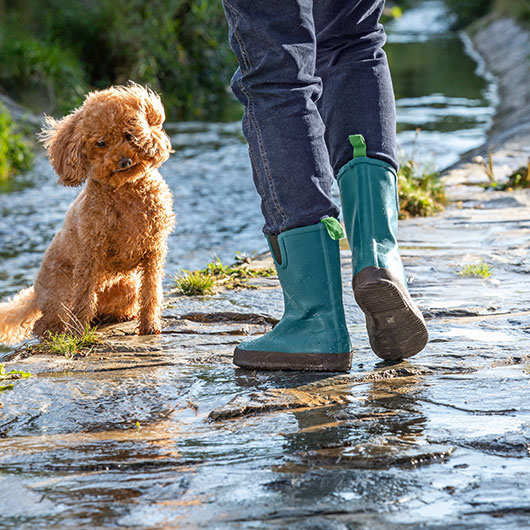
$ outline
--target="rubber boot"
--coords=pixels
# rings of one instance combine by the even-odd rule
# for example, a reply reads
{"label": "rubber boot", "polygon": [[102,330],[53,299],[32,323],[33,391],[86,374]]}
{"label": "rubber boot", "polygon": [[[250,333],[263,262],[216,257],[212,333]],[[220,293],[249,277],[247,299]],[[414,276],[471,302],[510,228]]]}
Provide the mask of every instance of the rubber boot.
{"label": "rubber boot", "polygon": [[345,227],[352,253],[353,275],[353,289],[356,301],[365,314],[367,329],[372,350],[380,357],[387,360],[396,360],[413,356],[422,350],[428,342],[428,332],[421,312],[409,295],[405,275],[398,248],[397,237],[399,204],[397,190],[397,174],[393,167],[384,161],[367,157],[365,144],[361,134],[349,137],[354,149],[354,158],[340,169],[338,177]]}
{"label": "rubber boot", "polygon": [[351,343],[345,320],[342,296],[339,243],[335,238],[338,230],[343,233],[339,223],[333,218],[328,218],[314,225],[292,229],[267,238],[284,296],[284,314],[279,322],[270,332],[259,338],[244,342],[234,350],[234,363],[242,368],[270,370],[348,371],[351,366]]}

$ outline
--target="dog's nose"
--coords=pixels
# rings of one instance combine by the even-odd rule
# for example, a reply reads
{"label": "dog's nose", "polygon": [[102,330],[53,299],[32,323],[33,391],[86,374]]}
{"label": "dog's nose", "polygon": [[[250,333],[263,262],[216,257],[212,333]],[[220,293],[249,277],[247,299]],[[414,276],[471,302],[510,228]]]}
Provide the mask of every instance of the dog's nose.
{"label": "dog's nose", "polygon": [[130,168],[132,164],[132,160],[129,158],[125,158],[127,157],[123,158],[118,162],[119,169],[126,169]]}

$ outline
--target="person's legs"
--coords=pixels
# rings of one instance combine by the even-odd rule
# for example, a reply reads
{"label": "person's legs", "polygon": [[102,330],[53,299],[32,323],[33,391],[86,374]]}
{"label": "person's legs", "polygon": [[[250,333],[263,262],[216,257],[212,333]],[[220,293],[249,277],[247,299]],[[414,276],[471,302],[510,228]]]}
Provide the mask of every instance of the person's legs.
{"label": "person's legs", "polygon": [[396,151],[396,123],[394,94],[386,55],[382,47],[386,41],[386,35],[379,21],[384,5],[384,0],[330,0],[323,2],[314,2],[314,19],[317,42],[316,74],[323,80],[323,94],[317,105],[326,127],[326,140],[334,173],[338,175],[339,169],[352,158],[348,136],[352,134],[363,134],[367,144],[367,156],[387,162],[397,170],[398,166]]}
{"label": "person's legs", "polygon": [[242,343],[235,351],[234,363],[245,368],[267,369],[346,370],[351,366],[351,345],[344,317],[339,248],[336,236],[338,209],[330,198],[333,176],[324,137],[324,126],[316,105],[321,92],[321,81],[315,74],[316,43],[312,12],[313,0],[224,0],[224,7],[230,29],[230,42],[240,65],[232,80],[232,89],[245,108],[243,131],[248,143],[255,184],[262,200],[262,209],[265,219],[264,231],[269,243],[284,294],[285,310],[281,320],[273,330],[262,337]]}
{"label": "person's legs", "polygon": [[232,89],[245,108],[243,131],[249,147],[255,184],[262,201],[262,209],[265,220],[264,233],[275,235],[289,229],[313,224],[328,216],[338,217],[339,210],[330,198],[333,178],[324,137],[324,126],[316,105],[321,92],[321,80],[315,76],[316,44],[312,12],[313,0],[223,0],[229,27],[230,44],[238,59],[239,67],[231,82]]}
{"label": "person's legs", "polygon": [[[338,179],[345,226],[352,253],[353,275],[353,287],[356,300],[365,314],[370,343],[375,353],[385,359],[399,359],[416,354],[426,346],[428,336],[423,317],[408,293],[397,242],[398,212],[395,135],[395,103],[388,65],[382,47],[386,38],[379,19],[385,2],[368,0],[331,0],[327,2],[315,2],[314,16],[317,35],[317,73],[323,80],[323,94],[319,102],[319,108],[326,126],[326,139],[334,172]],[[355,159],[348,139],[350,136],[356,146]]]}

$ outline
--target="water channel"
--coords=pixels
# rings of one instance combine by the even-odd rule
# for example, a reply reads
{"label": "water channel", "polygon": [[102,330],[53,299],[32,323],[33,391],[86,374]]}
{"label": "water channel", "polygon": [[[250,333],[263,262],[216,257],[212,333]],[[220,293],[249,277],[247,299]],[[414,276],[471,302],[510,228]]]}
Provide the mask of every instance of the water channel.
{"label": "water channel", "polygon": [[[428,0],[387,25],[388,39],[386,50],[390,61],[397,100],[398,118],[398,137],[403,159],[411,156],[425,164],[440,169],[456,161],[462,152],[481,144],[493,112],[494,94],[493,86],[481,73],[480,67],[468,53],[469,48],[456,33],[449,30],[451,19],[440,0]],[[216,255],[226,264],[232,261],[236,251],[247,253],[264,250],[266,246],[261,233],[261,217],[258,198],[252,182],[246,146],[240,132],[240,122],[222,123],[187,122],[167,125],[176,152],[163,167],[162,172],[173,192],[178,224],[170,238],[165,285],[170,289],[173,276],[181,269],[202,268]],[[0,299],[32,283],[46,247],[62,223],[66,210],[79,191],[60,187],[56,183],[56,176],[44,156],[38,156],[33,170],[0,187]]]}

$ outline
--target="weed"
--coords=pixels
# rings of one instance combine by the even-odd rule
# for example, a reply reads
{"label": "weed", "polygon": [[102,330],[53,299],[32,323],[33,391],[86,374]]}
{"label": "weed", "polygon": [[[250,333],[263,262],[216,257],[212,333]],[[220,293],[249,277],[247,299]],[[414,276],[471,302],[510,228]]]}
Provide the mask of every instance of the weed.
{"label": "weed", "polygon": [[459,275],[463,277],[480,277],[486,279],[492,276],[493,272],[493,267],[485,263],[481,263],[479,264],[469,264],[464,266],[463,269],[458,272]]}
{"label": "weed", "polygon": [[33,154],[29,146],[23,140],[21,135],[15,132],[15,125],[8,110],[0,102],[0,181],[5,180],[17,172],[29,169],[33,158]]}
{"label": "weed", "polygon": [[419,166],[414,160],[410,159],[404,164],[402,164],[398,172],[398,190],[399,194],[400,210],[399,214],[400,218],[405,218],[417,216],[429,216],[443,210],[447,201],[446,199],[444,187],[439,178],[438,172],[428,170]]}
{"label": "weed", "polygon": [[257,277],[269,277],[275,274],[274,268],[252,268],[247,265],[252,261],[252,257],[238,252],[235,257],[235,264],[231,266],[227,266],[223,265],[220,259],[216,258],[203,269],[194,271],[185,271],[185,276],[176,278],[177,291],[182,294],[190,296],[195,295],[213,294],[214,290],[214,285],[218,285],[228,289],[245,288],[252,288],[248,283],[249,279]]}
{"label": "weed", "polygon": [[493,189],[499,191],[513,191],[517,189],[525,189],[530,188],[530,159],[529,159],[526,166],[522,166],[509,175],[507,181],[501,184],[494,180],[484,187],[488,189]]}
{"label": "weed", "polygon": [[88,323],[84,328],[81,333],[54,333],[48,332],[48,336],[45,340],[43,346],[45,351],[71,358],[78,354],[84,353],[85,354],[89,352],[89,348],[100,341],[97,335],[97,327],[91,327]]}
{"label": "weed", "polygon": [[211,274],[200,271],[182,271],[186,274],[175,279],[178,292],[187,296],[204,295],[213,294],[213,286],[215,282],[215,278]]}
{"label": "weed", "polygon": [[7,381],[12,381],[21,379],[25,379],[31,377],[31,373],[20,370],[12,370],[6,373],[5,368],[3,363],[0,363],[0,391],[11,389],[15,386],[11,382],[3,383]]}

